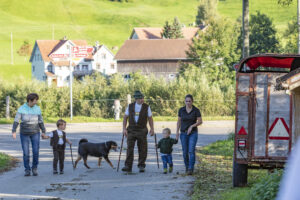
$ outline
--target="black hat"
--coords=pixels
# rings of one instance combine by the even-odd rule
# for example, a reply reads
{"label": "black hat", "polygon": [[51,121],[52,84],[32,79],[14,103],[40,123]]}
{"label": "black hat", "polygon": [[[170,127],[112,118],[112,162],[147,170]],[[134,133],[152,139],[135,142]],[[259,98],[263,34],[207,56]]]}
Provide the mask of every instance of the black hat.
{"label": "black hat", "polygon": [[144,98],[144,96],[141,92],[137,90],[138,91],[135,91],[133,96],[134,96],[135,99],[140,99]]}

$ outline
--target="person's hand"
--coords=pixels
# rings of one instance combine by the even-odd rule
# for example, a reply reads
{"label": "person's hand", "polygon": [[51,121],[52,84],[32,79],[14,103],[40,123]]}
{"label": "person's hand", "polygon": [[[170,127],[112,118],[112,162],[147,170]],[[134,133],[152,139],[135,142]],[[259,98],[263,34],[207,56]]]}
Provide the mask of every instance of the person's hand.
{"label": "person's hand", "polygon": [[46,139],[46,136],[43,132],[41,135],[42,139]]}
{"label": "person's hand", "polygon": [[16,132],[13,132],[12,135],[13,139],[16,139]]}
{"label": "person's hand", "polygon": [[127,129],[123,129],[123,133],[126,138],[128,136],[128,132]]}
{"label": "person's hand", "polygon": [[153,136],[154,134],[154,129],[150,129],[150,136]]}
{"label": "person's hand", "polygon": [[187,134],[188,136],[192,131],[193,127],[191,125],[188,129]]}

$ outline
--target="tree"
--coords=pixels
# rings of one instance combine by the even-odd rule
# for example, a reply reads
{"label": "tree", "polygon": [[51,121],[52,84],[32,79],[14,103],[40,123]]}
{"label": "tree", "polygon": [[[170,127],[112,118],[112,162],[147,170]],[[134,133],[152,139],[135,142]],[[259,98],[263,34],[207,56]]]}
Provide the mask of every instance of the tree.
{"label": "tree", "polygon": [[[209,25],[205,31],[199,33],[199,37],[194,39],[192,44],[191,44],[186,56],[192,60],[192,64],[201,69],[206,74],[210,84],[220,83],[222,90],[226,90],[229,85],[233,84],[234,78],[233,68],[232,65],[238,61],[239,57],[235,52],[236,46],[237,44],[238,26],[226,20],[222,19],[212,19],[209,21]],[[185,68],[191,67],[188,65],[183,65],[183,72]]]}
{"label": "tree", "polygon": [[182,27],[180,23],[178,18],[176,17],[175,16],[172,26],[172,37],[170,37],[175,39],[179,38],[183,38],[182,29]]}
{"label": "tree", "polygon": [[259,12],[257,12],[256,15],[251,15],[250,24],[250,53],[251,55],[261,53],[278,53],[280,48],[279,47],[279,42],[276,36],[276,30],[271,19],[266,15]]}
{"label": "tree", "polygon": [[182,27],[180,23],[178,18],[176,16],[173,21],[173,24],[171,25],[170,26],[168,21],[167,20],[164,26],[163,30],[161,34],[162,37],[168,39],[174,39],[183,38],[182,29]]}
{"label": "tree", "polygon": [[298,51],[297,41],[298,39],[298,29],[297,20],[293,20],[293,21],[288,23],[288,27],[285,31],[283,35],[284,38],[287,38],[286,43],[283,50],[284,53],[297,53]]}
{"label": "tree", "polygon": [[196,18],[196,24],[199,25],[203,25],[207,24],[208,20],[217,16],[217,5],[218,1],[216,0],[201,0],[199,6],[198,5],[198,10]]}
{"label": "tree", "polygon": [[31,52],[31,45],[30,45],[28,40],[24,40],[24,41],[20,48],[17,52],[20,56],[30,56]]}
{"label": "tree", "polygon": [[[258,11],[255,15],[251,15],[250,17],[249,30],[250,34],[249,35],[250,51],[250,55],[252,55],[262,53],[277,53],[280,51],[280,47],[278,38],[276,36],[277,31],[276,30],[271,19],[266,15],[259,12]],[[237,49],[236,53],[241,52],[242,45],[243,41],[242,40],[242,31],[238,39]]]}
{"label": "tree", "polygon": [[163,28],[163,31],[161,35],[163,38],[171,38],[172,31],[171,24],[170,26],[168,21],[167,20]]}

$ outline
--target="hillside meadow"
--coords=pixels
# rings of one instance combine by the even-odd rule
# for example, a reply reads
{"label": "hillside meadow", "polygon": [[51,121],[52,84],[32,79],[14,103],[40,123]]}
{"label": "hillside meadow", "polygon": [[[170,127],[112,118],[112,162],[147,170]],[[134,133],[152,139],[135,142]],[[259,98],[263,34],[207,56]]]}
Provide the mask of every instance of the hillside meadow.
{"label": "hillside meadow", "polygon": [[[33,46],[35,40],[40,39],[60,39],[66,36],[71,39],[86,39],[91,46],[96,40],[112,49],[114,47],[114,53],[130,35],[133,27],[162,27],[166,20],[172,20],[176,15],[186,27],[194,22],[199,2],[195,0],[132,0],[128,3],[115,2],[108,0],[38,0],[25,0],[21,1],[17,0],[0,0],[0,7],[0,78],[5,80],[12,81],[17,80],[19,76],[24,76],[26,80],[31,80],[29,57],[20,56],[16,53],[26,39]],[[296,2],[288,7],[283,7],[278,5],[276,0],[250,0],[250,14],[259,10],[271,17],[280,33],[286,28],[289,21],[296,17]],[[242,0],[220,0],[218,4],[218,11],[221,16],[235,20],[242,14]],[[14,65],[11,65],[11,32],[13,35],[13,61]]]}

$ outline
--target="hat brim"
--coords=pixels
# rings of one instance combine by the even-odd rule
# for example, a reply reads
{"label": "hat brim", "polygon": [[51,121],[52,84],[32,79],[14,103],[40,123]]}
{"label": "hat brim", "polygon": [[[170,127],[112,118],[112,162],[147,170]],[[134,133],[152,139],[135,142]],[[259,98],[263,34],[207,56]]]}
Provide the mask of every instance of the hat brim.
{"label": "hat brim", "polygon": [[135,100],[136,99],[141,99],[145,97],[142,95],[134,95]]}

